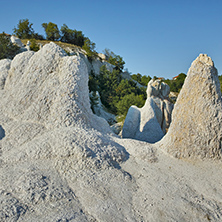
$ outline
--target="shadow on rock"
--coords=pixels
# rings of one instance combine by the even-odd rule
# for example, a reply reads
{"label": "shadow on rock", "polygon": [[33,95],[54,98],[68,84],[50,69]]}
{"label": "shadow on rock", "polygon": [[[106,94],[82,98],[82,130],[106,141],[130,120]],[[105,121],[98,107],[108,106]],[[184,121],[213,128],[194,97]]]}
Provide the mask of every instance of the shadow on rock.
{"label": "shadow on rock", "polygon": [[5,136],[5,131],[0,124],[0,140],[2,140]]}

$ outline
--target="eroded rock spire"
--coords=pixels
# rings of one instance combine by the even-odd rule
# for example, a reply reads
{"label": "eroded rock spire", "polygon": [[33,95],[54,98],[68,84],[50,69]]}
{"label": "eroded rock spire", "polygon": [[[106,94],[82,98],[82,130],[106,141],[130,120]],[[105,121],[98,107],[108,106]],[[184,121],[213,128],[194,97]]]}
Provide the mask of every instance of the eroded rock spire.
{"label": "eroded rock spire", "polygon": [[195,158],[197,157],[201,159],[208,158],[217,159],[221,159],[222,151],[221,153],[222,133],[222,108],[220,86],[217,70],[214,66],[212,59],[205,54],[200,54],[192,64],[188,72],[183,88],[182,88],[174,108],[172,116],[172,122],[168,133],[161,141],[163,147],[172,155],[179,158]]}

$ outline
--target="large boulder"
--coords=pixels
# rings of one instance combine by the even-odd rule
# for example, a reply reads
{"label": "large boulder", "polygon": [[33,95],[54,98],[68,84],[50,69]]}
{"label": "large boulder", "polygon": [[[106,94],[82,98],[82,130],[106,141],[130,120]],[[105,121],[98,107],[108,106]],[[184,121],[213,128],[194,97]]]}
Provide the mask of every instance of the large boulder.
{"label": "large boulder", "polygon": [[205,54],[200,54],[192,64],[188,72],[187,77],[178,97],[172,116],[172,122],[169,131],[165,137],[161,142],[162,146],[172,155],[178,158],[198,158],[202,159],[207,158],[220,159],[222,154],[222,107],[220,85],[217,70],[214,66],[212,59]]}
{"label": "large boulder", "polygon": [[154,143],[160,140],[168,130],[171,120],[171,116],[173,105],[169,100],[168,96],[170,91],[169,86],[165,83],[158,80],[152,80],[148,83],[147,90],[147,99],[144,106],[141,109],[135,106],[131,106],[128,112],[123,126],[122,135],[123,138],[132,138],[152,143]]}
{"label": "large boulder", "polygon": [[24,47],[24,45],[18,37],[12,35],[10,38],[10,39],[12,43],[17,45],[17,46],[21,48],[22,47]]}

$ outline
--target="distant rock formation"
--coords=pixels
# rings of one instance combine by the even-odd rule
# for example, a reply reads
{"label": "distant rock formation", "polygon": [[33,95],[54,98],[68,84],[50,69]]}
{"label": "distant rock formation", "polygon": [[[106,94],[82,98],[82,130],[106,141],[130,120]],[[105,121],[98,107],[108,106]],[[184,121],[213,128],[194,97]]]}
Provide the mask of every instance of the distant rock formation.
{"label": "distant rock formation", "polygon": [[163,147],[172,155],[178,158],[194,158],[196,157],[202,159],[207,158],[220,159],[222,155],[222,107],[220,85],[217,70],[214,66],[212,59],[205,54],[200,54],[192,64],[188,72],[187,77],[178,97],[172,116],[172,122],[169,131],[162,141],[160,141]]}
{"label": "distant rock formation", "polygon": [[10,38],[10,39],[12,43],[17,45],[17,46],[21,48],[25,46],[24,45],[18,37],[12,35]]}
{"label": "distant rock formation", "polygon": [[135,106],[131,106],[128,112],[123,126],[122,135],[123,138],[132,138],[152,143],[154,143],[160,140],[168,130],[171,120],[171,115],[173,107],[173,104],[170,102],[168,97],[170,90],[169,86],[165,83],[158,80],[152,80],[148,83],[147,90],[147,99],[144,106],[142,108],[138,108]]}
{"label": "distant rock formation", "polygon": [[99,92],[97,91],[95,92],[91,92],[89,96],[90,96],[91,101],[93,101],[93,105],[91,102],[92,111],[93,110],[96,115],[103,118],[111,125],[114,125],[112,124],[116,123],[115,116],[114,114],[109,113],[103,105],[101,101]]}

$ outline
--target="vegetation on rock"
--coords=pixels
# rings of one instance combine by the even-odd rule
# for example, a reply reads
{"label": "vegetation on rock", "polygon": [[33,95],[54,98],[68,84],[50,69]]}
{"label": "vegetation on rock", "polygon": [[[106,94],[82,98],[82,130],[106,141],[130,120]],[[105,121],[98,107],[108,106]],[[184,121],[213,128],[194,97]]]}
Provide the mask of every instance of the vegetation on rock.
{"label": "vegetation on rock", "polygon": [[148,82],[152,79],[150,76],[143,75],[143,76],[139,73],[135,74],[132,75],[132,79],[133,79],[139,83],[140,84],[146,87],[147,87]]}
{"label": "vegetation on rock", "polygon": [[55,41],[60,39],[60,33],[58,27],[55,23],[50,22],[48,23],[43,23],[42,26],[45,30],[46,35],[46,39],[49,40]]}
{"label": "vegetation on rock", "polygon": [[100,70],[99,76],[91,75],[89,79],[89,91],[98,91],[100,94],[102,103],[109,109],[112,113],[126,116],[128,108],[132,105],[136,105],[139,107],[143,106],[146,99],[146,92],[145,88],[140,88],[136,86],[136,83],[131,80],[123,79],[120,74],[120,70],[115,69],[111,72],[107,70],[105,66],[102,66]]}
{"label": "vegetation on rock", "polygon": [[186,74],[182,73],[180,73],[175,79],[171,80],[167,79],[165,80],[162,80],[170,86],[170,91],[175,92],[179,92],[183,85],[186,77]]}
{"label": "vegetation on rock", "polygon": [[18,46],[11,43],[10,38],[10,37],[3,32],[4,33],[0,34],[0,59],[8,58],[11,59],[18,53],[19,49],[19,47]]}

